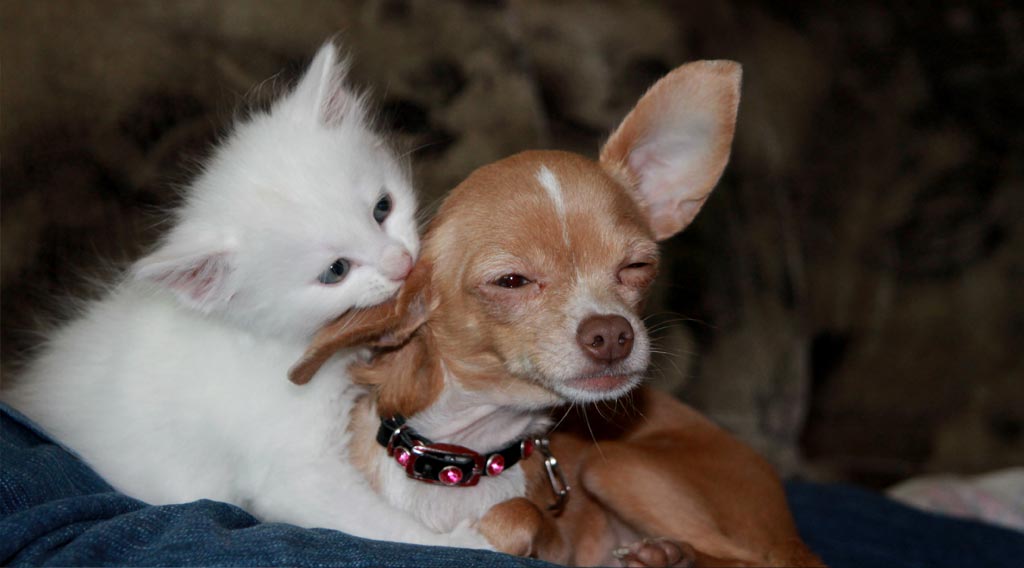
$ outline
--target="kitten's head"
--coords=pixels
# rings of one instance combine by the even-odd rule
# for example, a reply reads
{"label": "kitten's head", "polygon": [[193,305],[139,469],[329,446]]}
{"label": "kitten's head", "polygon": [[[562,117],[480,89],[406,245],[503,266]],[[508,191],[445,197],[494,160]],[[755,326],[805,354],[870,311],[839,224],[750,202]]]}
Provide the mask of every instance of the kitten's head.
{"label": "kitten's head", "polygon": [[171,289],[184,306],[208,314],[222,316],[253,331],[303,339],[350,308],[378,304],[395,293],[410,270],[419,248],[415,216],[416,204],[406,168],[367,123],[363,98],[345,87],[346,62],[340,60],[334,44],[324,44],[295,88],[265,111],[251,116],[235,126],[189,189],[176,223],[157,250],[134,265],[135,277]]}

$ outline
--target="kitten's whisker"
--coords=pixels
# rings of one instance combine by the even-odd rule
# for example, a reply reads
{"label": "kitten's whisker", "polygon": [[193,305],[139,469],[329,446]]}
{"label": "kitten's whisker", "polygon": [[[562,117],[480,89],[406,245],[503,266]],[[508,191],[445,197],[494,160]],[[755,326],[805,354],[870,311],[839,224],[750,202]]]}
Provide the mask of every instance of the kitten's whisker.
{"label": "kitten's whisker", "polygon": [[423,149],[442,143],[438,141],[430,141],[432,142],[427,142],[409,150],[402,154],[398,156],[398,160],[403,160],[410,157],[415,153]]}

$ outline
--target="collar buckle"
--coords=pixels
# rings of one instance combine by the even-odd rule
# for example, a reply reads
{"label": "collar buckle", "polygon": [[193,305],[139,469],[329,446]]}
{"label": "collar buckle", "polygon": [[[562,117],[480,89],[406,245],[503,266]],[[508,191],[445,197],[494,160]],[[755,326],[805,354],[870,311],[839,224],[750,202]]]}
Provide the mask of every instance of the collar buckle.
{"label": "collar buckle", "polygon": [[432,444],[416,444],[411,449],[411,457],[405,467],[407,477],[433,484],[468,487],[477,485],[484,470],[484,458],[478,453],[468,448],[452,444],[436,443]]}

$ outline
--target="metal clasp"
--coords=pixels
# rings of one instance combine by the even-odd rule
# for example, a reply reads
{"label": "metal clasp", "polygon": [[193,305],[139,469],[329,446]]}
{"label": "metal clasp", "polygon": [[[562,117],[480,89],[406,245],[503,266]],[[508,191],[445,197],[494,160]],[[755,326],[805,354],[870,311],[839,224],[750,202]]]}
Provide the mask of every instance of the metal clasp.
{"label": "metal clasp", "polygon": [[560,515],[563,512],[568,500],[571,488],[566,481],[557,460],[551,451],[549,446],[549,442],[547,438],[535,438],[534,445],[544,457],[544,464],[547,474],[550,486],[553,492],[555,499],[554,503],[548,506],[548,510],[553,511],[556,516]]}
{"label": "metal clasp", "polygon": [[394,445],[396,438],[400,437],[403,432],[409,427],[403,423],[394,429],[389,439],[388,443],[386,447],[386,452],[388,456],[394,456],[394,451],[395,445]]}

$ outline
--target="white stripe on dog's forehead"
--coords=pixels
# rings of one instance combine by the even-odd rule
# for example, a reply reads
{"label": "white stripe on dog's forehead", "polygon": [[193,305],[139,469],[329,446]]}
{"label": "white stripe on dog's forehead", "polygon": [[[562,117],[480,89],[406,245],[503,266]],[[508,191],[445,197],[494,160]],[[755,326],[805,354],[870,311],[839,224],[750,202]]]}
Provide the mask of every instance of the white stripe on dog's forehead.
{"label": "white stripe on dog's forehead", "polygon": [[561,225],[563,240],[566,246],[571,248],[564,197],[560,182],[553,172],[547,166],[542,165],[536,175],[536,179],[545,190],[553,204]]}

